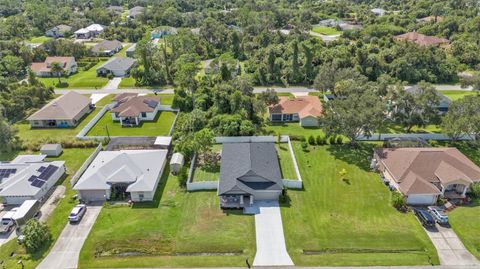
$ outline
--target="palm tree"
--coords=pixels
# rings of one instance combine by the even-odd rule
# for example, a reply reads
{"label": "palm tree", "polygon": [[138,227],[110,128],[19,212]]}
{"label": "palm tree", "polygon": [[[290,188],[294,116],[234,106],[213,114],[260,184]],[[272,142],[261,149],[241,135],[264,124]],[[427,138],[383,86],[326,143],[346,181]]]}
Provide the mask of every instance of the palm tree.
{"label": "palm tree", "polygon": [[53,62],[51,65],[51,72],[57,75],[58,81],[59,79],[59,85],[61,82],[60,78],[64,72],[64,68],[62,67],[61,63],[57,62]]}

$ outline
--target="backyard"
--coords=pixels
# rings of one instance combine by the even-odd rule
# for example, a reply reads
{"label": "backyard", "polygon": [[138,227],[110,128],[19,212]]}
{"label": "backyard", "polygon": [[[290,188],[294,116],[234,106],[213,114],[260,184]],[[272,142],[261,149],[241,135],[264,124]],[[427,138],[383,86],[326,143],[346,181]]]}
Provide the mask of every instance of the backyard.
{"label": "backyard", "polygon": [[[100,60],[96,65],[85,71],[78,71],[77,73],[65,78],[61,78],[61,82],[68,82],[68,88],[75,89],[88,88],[92,88],[99,89],[107,84],[108,79],[104,77],[97,77],[96,69],[106,61]],[[55,87],[58,82],[58,78],[49,77],[47,78],[39,78],[39,80],[43,82],[46,86],[50,86]]]}
{"label": "backyard", "polygon": [[[104,207],[98,218],[83,247],[80,255],[79,268],[112,268],[125,267],[126,263],[130,267],[191,267],[244,266],[247,257],[252,261],[255,254],[255,238],[254,217],[241,214],[238,210],[225,214],[220,210],[218,197],[214,191],[206,191],[189,193],[180,187],[177,177],[169,174],[168,165],[155,195],[155,201],[149,203],[135,204],[132,208],[120,205]],[[122,253],[130,253],[130,256],[122,255]]]}
{"label": "backyard", "polygon": [[122,127],[119,121],[113,121],[110,113],[108,112],[104,114],[102,118],[93,126],[87,134],[87,136],[164,136],[169,135],[169,133],[176,116],[176,112],[164,111],[159,111],[153,121],[147,121],[141,122],[138,127]]}
{"label": "backyard", "polygon": [[460,99],[466,96],[474,95],[478,94],[474,91],[458,90],[440,90],[442,91],[438,91],[453,101]]}
{"label": "backyard", "polygon": [[478,199],[470,205],[466,206],[457,207],[448,215],[450,224],[456,233],[469,251],[478,259],[480,259],[480,200]]}
{"label": "backyard", "polygon": [[[282,204],[282,217],[288,252],[297,266],[354,266],[377,265],[427,265],[439,263],[435,248],[412,213],[400,213],[389,204],[391,194],[381,181],[379,175],[370,171],[368,158],[372,153],[373,145],[362,143],[355,150],[347,146],[310,146],[307,152],[302,151],[300,143],[295,142],[294,147],[304,183],[304,191],[288,190],[288,202]],[[339,174],[343,168],[348,172],[343,180]]]}
{"label": "backyard", "polygon": [[328,35],[334,35],[341,34],[342,32],[337,30],[337,29],[333,27],[321,26],[314,26],[312,29],[312,31],[319,34]]}
{"label": "backyard", "polygon": [[279,135],[301,136],[305,136],[307,139],[311,134],[315,137],[319,135],[324,135],[323,129],[316,127],[302,127],[298,122],[280,123],[274,123],[268,122],[265,126],[265,132],[274,135],[281,134]]}
{"label": "backyard", "polygon": [[[94,149],[92,148],[72,148],[70,149],[64,149],[64,152],[58,157],[46,159],[49,160],[62,160],[66,162],[67,173],[67,177],[60,179],[59,184],[60,184],[66,187],[65,198],[59,200],[55,209],[48,219],[47,224],[52,235],[52,240],[49,242],[41,249],[32,255],[26,254],[26,253],[23,247],[17,244],[16,240],[12,240],[0,247],[0,261],[2,259],[4,268],[17,268],[18,266],[17,261],[21,258],[26,268],[35,268],[46,255],[63,229],[67,222],[67,217],[71,210],[77,202],[77,201],[70,198],[76,193],[71,189],[70,182],[70,178],[90,155]],[[14,155],[23,153],[32,154],[38,154],[38,152],[19,152],[12,154],[8,159],[2,158],[6,155],[0,155],[0,161],[7,161],[12,159]],[[17,255],[12,257],[11,253],[15,253]]]}
{"label": "backyard", "polygon": [[295,172],[293,162],[289,148],[287,143],[283,143],[279,144],[277,142],[276,146],[277,154],[278,154],[279,162],[283,179],[291,179],[293,180],[298,179]]}
{"label": "backyard", "polygon": [[[200,162],[199,157],[197,157],[197,161],[195,167],[193,177],[193,182],[208,181],[215,181],[219,180],[220,176],[220,169],[221,159],[218,163],[218,164],[211,167],[207,165],[205,165],[201,160]],[[214,153],[221,154],[222,146],[221,144],[215,144],[212,148],[212,152]]]}

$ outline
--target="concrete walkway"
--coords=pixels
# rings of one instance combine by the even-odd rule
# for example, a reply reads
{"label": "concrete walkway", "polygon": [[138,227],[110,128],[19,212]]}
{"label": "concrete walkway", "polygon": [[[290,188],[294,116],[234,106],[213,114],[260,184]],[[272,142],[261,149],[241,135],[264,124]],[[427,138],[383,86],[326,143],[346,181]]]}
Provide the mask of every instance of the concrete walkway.
{"label": "concrete walkway", "polygon": [[111,79],[108,82],[102,89],[106,90],[110,89],[111,90],[117,90],[122,80],[122,77],[115,77]]}
{"label": "concrete walkway", "polygon": [[78,266],[79,255],[82,247],[101,210],[102,206],[88,206],[87,211],[80,223],[76,224],[67,224],[60,235],[55,244],[45,259],[40,264],[36,269],[70,269],[77,268]]}
{"label": "concrete walkway", "polygon": [[460,266],[476,265],[480,266],[480,262],[468,251],[453,230],[453,229],[445,227],[440,226],[437,224],[435,228],[425,229],[427,233],[437,250],[441,265]]}
{"label": "concrete walkway", "polygon": [[255,215],[256,245],[257,250],[253,264],[255,266],[293,266],[292,260],[287,252],[284,237],[280,208],[278,201],[259,201],[255,203],[258,208],[259,213]]}

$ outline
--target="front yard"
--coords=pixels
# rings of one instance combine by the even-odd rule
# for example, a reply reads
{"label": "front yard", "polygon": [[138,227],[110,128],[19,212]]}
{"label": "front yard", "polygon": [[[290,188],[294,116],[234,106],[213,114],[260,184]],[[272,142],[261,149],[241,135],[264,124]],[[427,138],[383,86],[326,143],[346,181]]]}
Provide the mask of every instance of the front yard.
{"label": "front yard", "polygon": [[214,191],[208,191],[188,193],[179,187],[178,178],[169,174],[168,165],[157,190],[154,202],[134,205],[132,209],[127,206],[108,206],[103,208],[83,247],[80,255],[79,268],[115,268],[128,266],[133,267],[193,267],[244,266],[247,256],[252,263],[255,252],[255,235],[254,218],[235,211],[225,214],[220,210],[218,197]]}
{"label": "front yard", "polygon": [[[66,88],[77,89],[86,88],[90,89],[94,88],[99,89],[106,85],[108,81],[108,79],[104,77],[97,77],[96,70],[101,65],[106,61],[100,60],[96,65],[85,71],[78,71],[77,73],[70,76],[66,78],[61,78],[61,82],[68,82],[68,87]],[[56,86],[58,82],[58,78],[50,77],[46,78],[39,78],[43,83],[47,86],[57,87]]]}
{"label": "front yard", "polygon": [[[370,172],[368,158],[372,153],[373,145],[361,143],[358,149],[352,149],[347,146],[309,146],[309,152],[303,152],[299,143],[295,141],[294,146],[304,185],[304,191],[288,190],[289,201],[282,205],[282,217],[288,252],[297,266],[355,266],[378,265],[427,265],[439,263],[435,248],[412,213],[403,214],[394,209],[390,204],[390,192],[382,183],[378,174]],[[338,172],[345,168],[347,172],[345,181],[341,179]]]}
{"label": "front yard", "polygon": [[87,136],[156,136],[164,136],[168,135],[172,125],[176,116],[176,113],[167,111],[159,111],[155,117],[154,121],[147,121],[141,122],[138,127],[122,127],[119,121],[113,121],[111,115],[108,111],[104,115],[90,130],[87,134]]}
{"label": "front yard", "polygon": [[456,208],[448,215],[450,224],[456,233],[469,251],[478,259],[480,259],[480,199],[468,206],[464,206]]}

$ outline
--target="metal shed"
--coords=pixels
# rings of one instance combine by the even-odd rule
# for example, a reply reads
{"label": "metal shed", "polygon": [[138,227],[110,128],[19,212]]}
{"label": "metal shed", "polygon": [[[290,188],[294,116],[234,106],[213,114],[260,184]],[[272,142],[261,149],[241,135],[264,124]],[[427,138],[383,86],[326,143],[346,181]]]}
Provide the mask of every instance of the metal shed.
{"label": "metal shed", "polygon": [[41,153],[48,156],[55,156],[53,157],[59,156],[62,152],[63,150],[61,145],[59,144],[46,144],[41,147]]}
{"label": "metal shed", "polygon": [[172,174],[176,174],[180,171],[184,164],[184,156],[180,153],[174,153],[172,156],[170,163],[170,167]]}

